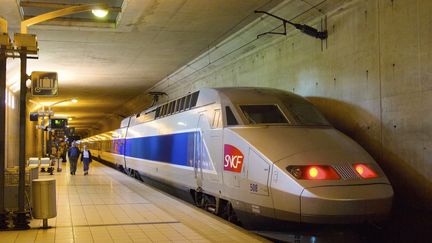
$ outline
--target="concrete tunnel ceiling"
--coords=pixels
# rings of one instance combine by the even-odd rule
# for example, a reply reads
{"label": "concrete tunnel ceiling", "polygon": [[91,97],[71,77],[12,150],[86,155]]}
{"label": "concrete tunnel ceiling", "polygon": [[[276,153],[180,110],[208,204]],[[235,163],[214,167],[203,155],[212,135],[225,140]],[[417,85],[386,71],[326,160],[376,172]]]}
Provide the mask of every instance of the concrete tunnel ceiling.
{"label": "concrete tunnel ceiling", "polygon": [[[1,0],[0,15],[8,20],[10,36],[14,32],[19,32],[20,19],[26,19],[39,14],[76,4],[96,3],[105,2],[115,11],[115,17],[110,13],[106,23],[102,20],[95,20],[88,12],[49,21],[29,27],[28,33],[37,35],[39,47],[39,59],[28,61],[27,73],[34,71],[55,71],[59,73],[59,97],[43,98],[29,97],[34,101],[46,104],[77,97],[79,103],[56,105],[53,109],[57,114],[68,115],[75,118],[69,123],[79,130],[95,128],[102,119],[111,116],[123,116],[130,115],[130,111],[122,109],[122,104],[144,92],[153,85],[167,76],[228,36],[260,16],[252,12],[257,9],[267,10],[277,5],[282,0],[250,0],[246,1],[228,0],[144,0],[94,1],[84,0],[64,1],[45,0],[29,1]],[[19,60],[8,60],[7,81],[9,85],[19,81]]]}

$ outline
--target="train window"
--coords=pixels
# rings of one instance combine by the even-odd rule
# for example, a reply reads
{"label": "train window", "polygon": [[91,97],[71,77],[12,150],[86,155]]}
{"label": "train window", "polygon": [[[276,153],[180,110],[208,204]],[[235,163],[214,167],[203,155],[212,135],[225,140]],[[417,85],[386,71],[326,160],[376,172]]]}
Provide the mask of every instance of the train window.
{"label": "train window", "polygon": [[174,111],[175,105],[175,101],[171,101],[173,102],[170,102],[170,105],[169,114],[172,114]]}
{"label": "train window", "polygon": [[168,103],[163,106],[165,106],[165,110],[164,114],[165,116],[169,114],[169,104]]}
{"label": "train window", "polygon": [[190,108],[191,107],[195,107],[198,99],[199,93],[199,91],[198,91],[196,93],[195,91],[192,95]]}
{"label": "train window", "polygon": [[233,125],[238,125],[238,122],[235,117],[230,107],[228,106],[225,107],[226,111],[226,115],[227,123],[228,126]]}
{"label": "train window", "polygon": [[287,124],[288,122],[287,120],[277,105],[240,105],[240,108],[242,111],[249,124],[262,124],[283,123]]}
{"label": "train window", "polygon": [[284,97],[283,102],[287,108],[290,114],[294,119],[298,125],[321,126],[328,126],[329,124],[322,114],[311,104],[307,101],[302,99],[289,97]]}
{"label": "train window", "polygon": [[186,97],[184,97],[180,99],[180,110],[184,110],[185,101]]}
{"label": "train window", "polygon": [[180,109],[180,99],[177,99],[176,102],[176,107],[175,112],[178,112]]}
{"label": "train window", "polygon": [[178,103],[176,99],[174,102],[173,100],[174,105],[172,106],[174,107],[173,112],[174,114],[176,112],[178,108]]}
{"label": "train window", "polygon": [[160,107],[160,115],[161,117],[164,116],[165,108],[164,104],[163,106]]}
{"label": "train window", "polygon": [[189,96],[186,96],[185,105],[185,109],[189,109],[190,107],[190,105],[191,95],[187,95]]}
{"label": "train window", "polygon": [[168,113],[168,104],[165,104],[164,107],[164,111],[163,115],[166,116]]}
{"label": "train window", "polygon": [[171,102],[167,104],[167,108],[166,115],[169,115],[170,113],[171,108],[172,104]]}
{"label": "train window", "polygon": [[155,114],[155,118],[158,118],[160,115],[161,111],[161,107],[158,107],[156,110]]}

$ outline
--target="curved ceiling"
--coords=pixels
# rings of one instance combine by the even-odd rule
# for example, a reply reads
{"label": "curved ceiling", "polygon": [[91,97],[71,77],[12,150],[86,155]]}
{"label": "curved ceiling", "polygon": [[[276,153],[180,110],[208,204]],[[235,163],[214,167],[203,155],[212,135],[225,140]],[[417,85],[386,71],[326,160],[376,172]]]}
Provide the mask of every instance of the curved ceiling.
{"label": "curved ceiling", "polygon": [[[29,27],[28,33],[37,35],[39,47],[38,59],[28,61],[28,75],[33,71],[54,71],[59,73],[59,96],[50,98],[30,97],[33,101],[47,104],[76,97],[80,101],[76,104],[66,103],[53,106],[54,113],[73,117],[69,124],[82,131],[98,127],[102,120],[130,115],[130,111],[122,109],[122,104],[144,92],[150,87],[229,35],[243,27],[258,17],[253,11],[257,9],[270,9],[282,1],[280,0],[249,0],[245,1],[231,0],[134,0],[115,1],[105,1],[116,13],[115,18],[111,15],[105,20],[92,21],[90,14],[81,14],[69,16]],[[92,3],[96,1],[47,0],[29,1],[1,0],[0,15],[9,21],[9,33],[18,32],[21,18],[25,19],[42,13],[77,4]],[[7,77],[9,85],[19,81],[19,62],[15,60],[8,60]]]}

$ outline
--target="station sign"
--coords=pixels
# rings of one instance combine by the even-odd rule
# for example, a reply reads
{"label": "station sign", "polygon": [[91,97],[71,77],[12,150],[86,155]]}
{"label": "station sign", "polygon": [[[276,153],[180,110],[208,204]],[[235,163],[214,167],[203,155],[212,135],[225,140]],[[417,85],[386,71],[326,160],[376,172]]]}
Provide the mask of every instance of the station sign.
{"label": "station sign", "polygon": [[30,112],[30,121],[38,121],[39,115],[37,112]]}
{"label": "station sign", "polygon": [[50,128],[53,129],[65,129],[67,125],[67,121],[69,120],[62,118],[52,118],[54,119],[50,119]]}
{"label": "station sign", "polygon": [[48,72],[36,71],[31,74],[32,87],[31,91],[33,96],[42,96],[46,97],[53,96],[57,96],[58,94],[58,76],[57,72]]}

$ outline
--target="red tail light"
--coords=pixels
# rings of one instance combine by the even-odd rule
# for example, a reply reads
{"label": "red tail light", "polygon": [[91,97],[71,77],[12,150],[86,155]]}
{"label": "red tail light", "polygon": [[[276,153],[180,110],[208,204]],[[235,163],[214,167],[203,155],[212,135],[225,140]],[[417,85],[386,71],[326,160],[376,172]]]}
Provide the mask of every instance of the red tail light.
{"label": "red tail light", "polygon": [[332,167],[324,165],[314,165],[312,166],[291,166],[287,167],[287,169],[294,177],[298,179],[309,180],[336,180],[340,179],[340,177],[337,173]]}
{"label": "red tail light", "polygon": [[369,165],[363,164],[355,164],[353,165],[356,172],[363,178],[367,179],[371,178],[375,178],[378,177],[377,173],[368,166]]}

